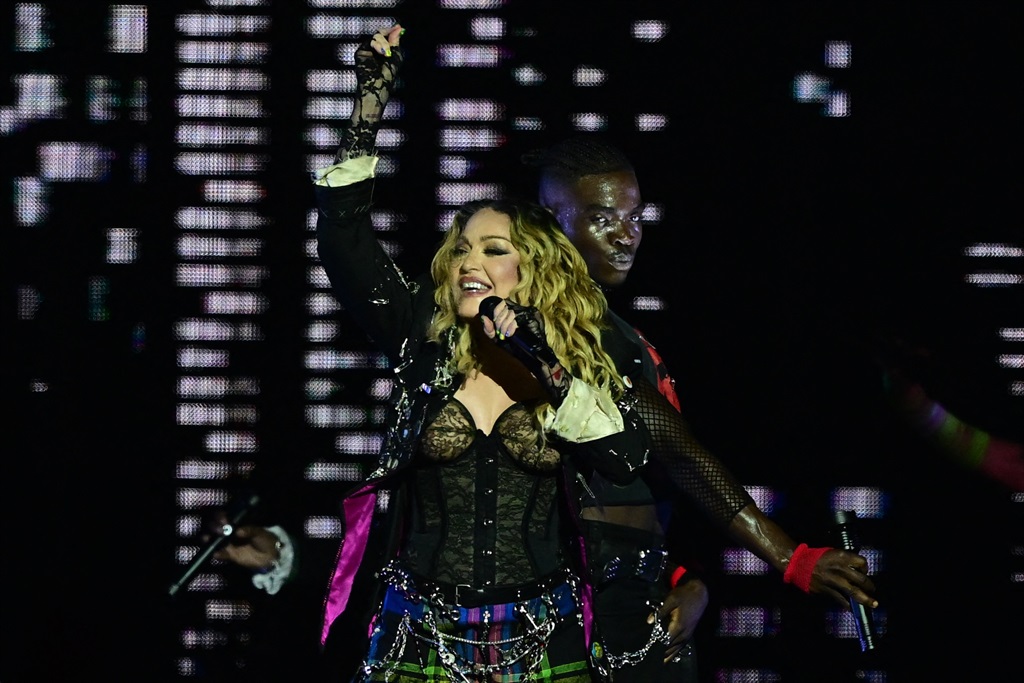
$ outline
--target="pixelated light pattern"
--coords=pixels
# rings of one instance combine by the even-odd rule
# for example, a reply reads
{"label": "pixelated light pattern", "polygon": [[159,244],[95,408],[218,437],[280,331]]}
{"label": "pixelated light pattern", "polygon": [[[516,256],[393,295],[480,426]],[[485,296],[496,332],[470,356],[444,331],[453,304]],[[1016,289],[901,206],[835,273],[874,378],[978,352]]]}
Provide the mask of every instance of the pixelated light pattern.
{"label": "pixelated light pattern", "polygon": [[245,146],[264,145],[269,142],[269,129],[261,126],[227,125],[202,122],[193,123],[183,122],[175,127],[175,143],[179,146],[188,148],[199,147],[224,147],[234,145]]}
{"label": "pixelated light pattern", "polygon": [[24,285],[17,288],[17,315],[19,320],[31,320],[35,318],[42,302],[42,297],[38,289]]}
{"label": "pixelated light pattern", "polygon": [[206,618],[211,621],[230,620],[244,620],[250,618],[251,614],[251,607],[248,602],[237,600],[211,599],[206,604]]}
{"label": "pixelated light pattern", "polygon": [[176,269],[175,280],[177,285],[183,287],[195,287],[199,288],[232,286],[241,287],[257,287],[263,285],[268,275],[267,268],[260,266],[234,266],[218,264],[182,264]]}
{"label": "pixelated light pattern", "polygon": [[852,45],[847,41],[826,41],[823,61],[826,67],[839,69],[844,68],[849,68],[852,63]]}
{"label": "pixelated light pattern", "polygon": [[738,606],[734,607],[724,607],[720,609],[717,635],[734,638],[761,638],[777,634],[780,628],[781,616],[779,610],[763,606]]}
{"label": "pixelated light pattern", "polygon": [[184,63],[204,63],[211,64],[222,63],[261,64],[266,62],[270,53],[270,46],[264,42],[240,42],[204,41],[180,41],[176,48],[176,55],[179,62]]}
{"label": "pixelated light pattern", "polygon": [[837,487],[830,493],[830,504],[833,511],[841,510],[854,511],[859,519],[877,519],[885,516],[888,505],[888,496],[886,492],[876,487]]}
{"label": "pixelated light pattern", "polygon": [[496,10],[508,4],[509,0],[437,0],[437,6],[441,8],[448,9]]}
{"label": "pixelated light pattern", "polygon": [[[304,387],[304,392],[307,399],[314,401],[321,401],[327,399],[344,388],[344,385],[331,379],[323,377],[312,377],[305,382]],[[323,341],[318,339],[313,339],[310,341]]]}
{"label": "pixelated light pattern", "polygon": [[[848,91],[835,86],[833,79],[812,71],[803,71],[795,75],[792,86],[793,99],[800,103],[814,103],[822,105],[820,111],[823,116],[833,118],[844,118],[852,115],[851,97]],[[823,63],[826,68],[837,69],[845,69],[850,67],[852,60],[852,45],[846,41],[828,41],[825,45]]]}
{"label": "pixelated light pattern", "polygon": [[450,44],[438,46],[435,60],[438,66],[449,68],[493,68],[501,65],[505,57],[505,48],[498,46],[474,45],[458,45]]}
{"label": "pixelated light pattern", "polygon": [[313,516],[306,519],[303,528],[304,533],[307,537],[315,539],[334,538],[340,538],[343,533],[343,525],[339,517],[333,516]]}
{"label": "pixelated light pattern", "polygon": [[605,84],[607,80],[607,73],[605,70],[591,66],[580,66],[575,69],[573,73],[573,84],[578,87],[593,87]]}
{"label": "pixelated light pattern", "polygon": [[395,384],[394,380],[387,378],[378,378],[371,381],[367,390],[367,395],[375,399],[383,401],[389,397],[394,389]]}
{"label": "pixelated light pattern", "polygon": [[514,79],[520,86],[535,86],[544,83],[547,79],[546,74],[533,65],[525,64],[515,68],[512,73]]}
{"label": "pixelated light pattern", "polygon": [[110,292],[110,284],[108,278],[100,276],[95,276],[88,279],[88,299],[87,318],[91,321],[97,322],[110,320],[110,313],[107,303]]}
{"label": "pixelated light pattern", "polygon": [[259,412],[253,405],[227,405],[211,403],[182,403],[177,406],[176,413],[177,424],[181,426],[210,426],[221,427],[233,423],[255,424],[259,418]]}
{"label": "pixelated light pattern", "polygon": [[[361,39],[365,36],[371,35],[383,27],[389,27],[399,22],[392,16],[366,16],[317,14],[308,18],[305,23],[307,33],[311,38],[320,39],[338,40],[347,37],[356,37]],[[350,56],[354,52],[355,44],[349,52]]]}
{"label": "pixelated light pattern", "polygon": [[733,668],[723,668],[715,670],[715,683],[781,683],[783,679],[779,673],[771,669]]}
{"label": "pixelated light pattern", "polygon": [[664,130],[668,126],[669,120],[668,116],[664,114],[645,113],[636,115],[634,119],[635,126],[637,130],[645,132],[651,132]]}
{"label": "pixelated light pattern", "polygon": [[770,516],[776,511],[776,507],[778,503],[778,494],[776,490],[771,487],[756,485],[745,485],[744,487],[747,492],[753,499],[757,505],[765,514]]}
{"label": "pixelated light pattern", "polygon": [[221,319],[209,319],[194,318],[180,320],[174,325],[175,338],[184,341],[257,341],[263,338],[260,327],[252,323],[242,322],[237,323]]}
{"label": "pixelated light pattern", "polygon": [[202,294],[202,302],[201,309],[204,314],[227,315],[253,315],[265,313],[269,307],[266,295],[255,292],[229,291],[210,291]]}
{"label": "pixelated light pattern", "polygon": [[[442,205],[457,206],[465,202],[480,199],[500,197],[504,189],[501,185],[490,183],[465,183],[445,182],[437,184],[435,197],[437,204]],[[450,224],[450,219],[443,228],[447,229]]]}
{"label": "pixelated light pattern", "polygon": [[203,199],[208,202],[229,203],[256,203],[266,198],[266,191],[263,185],[257,181],[235,180],[218,180],[214,179],[206,181],[203,185]]}
{"label": "pixelated light pattern", "polygon": [[604,114],[596,112],[582,112],[571,115],[570,119],[574,128],[579,131],[588,132],[596,132],[606,130],[608,126],[608,116]]}
{"label": "pixelated light pattern", "polygon": [[540,131],[546,129],[546,125],[541,117],[516,116],[511,123],[513,130],[522,131]]}
{"label": "pixelated light pattern", "polygon": [[497,130],[483,127],[479,128],[459,127],[447,127],[440,130],[438,143],[440,148],[446,150],[476,150],[497,148],[506,142],[504,134]]}
{"label": "pixelated light pattern", "polygon": [[659,296],[638,296],[633,298],[631,305],[631,309],[638,311],[656,311],[665,310],[667,307],[665,300]]}
{"label": "pixelated light pattern", "polygon": [[116,155],[113,150],[101,145],[93,143],[63,142],[49,142],[38,146],[39,177],[52,182],[100,181],[109,175],[112,163]]}
{"label": "pixelated light pattern", "polygon": [[14,208],[16,224],[20,226],[31,226],[40,224],[47,218],[49,211],[50,186],[33,177],[15,178],[14,185]]}
{"label": "pixelated light pattern", "polygon": [[309,7],[316,9],[336,9],[359,10],[371,9],[376,10],[381,9],[394,8],[402,4],[404,0],[307,0]]}
{"label": "pixelated light pattern", "polygon": [[469,32],[472,38],[476,40],[499,40],[505,37],[507,29],[505,20],[495,16],[477,16],[470,19],[469,24]]}
{"label": "pixelated light pattern", "polygon": [[236,464],[218,460],[187,459],[178,461],[175,466],[175,476],[178,479],[214,480],[230,478],[240,471]]}
{"label": "pixelated light pattern", "polygon": [[465,156],[449,155],[445,155],[438,158],[438,174],[443,177],[449,179],[462,179],[471,177],[474,172],[478,169],[479,164]]}
{"label": "pixelated light pattern", "polygon": [[138,239],[140,231],[130,228],[114,228],[107,231],[107,245],[105,261],[111,264],[127,264],[134,263],[138,257],[139,249]]}
{"label": "pixelated light pattern", "polygon": [[332,294],[326,293],[313,293],[307,295],[305,301],[307,314],[313,316],[329,315],[337,311],[341,308],[336,299]]}
{"label": "pixelated light pattern", "polygon": [[969,273],[964,276],[964,281],[971,285],[984,288],[1000,288],[1018,286],[1024,283],[1024,274],[1020,273],[980,272]]}
{"label": "pixelated light pattern", "polygon": [[225,645],[228,639],[226,634],[219,630],[205,629],[193,629],[191,628],[182,630],[181,640],[183,645],[190,649],[211,649]]}
{"label": "pixelated light pattern", "polygon": [[14,39],[14,50],[22,52],[40,52],[53,46],[53,41],[47,30],[48,26],[46,6],[41,3],[35,3],[19,2],[14,5],[14,20],[15,24]]}
{"label": "pixelated light pattern", "polygon": [[306,91],[311,92],[354,93],[357,84],[357,80],[353,69],[336,70],[318,69],[309,71],[306,75]]}
{"label": "pixelated light pattern", "polygon": [[217,505],[221,505],[227,502],[228,498],[228,494],[224,489],[181,487],[176,493],[176,500],[178,507],[184,510],[194,510],[198,508]]}
{"label": "pixelated light pattern", "polygon": [[269,156],[265,154],[221,153],[191,153],[187,152],[178,154],[174,161],[175,170],[184,175],[195,176],[251,174],[266,170],[269,160]]}
{"label": "pixelated light pattern", "polygon": [[238,97],[227,95],[204,95],[181,95],[175,98],[175,106],[178,116],[185,118],[194,117],[239,118],[247,119],[256,118],[265,118],[268,112],[261,99],[249,97]]}
{"label": "pixelated light pattern", "polygon": [[215,230],[253,229],[266,225],[268,220],[256,211],[248,209],[234,209],[222,207],[185,206],[178,209],[175,216],[175,224],[182,229]]}
{"label": "pixelated light pattern", "polygon": [[190,67],[178,71],[176,75],[176,86],[183,91],[245,91],[266,90],[269,86],[269,77],[261,71],[252,68],[244,69],[225,67]]}
{"label": "pixelated light pattern", "polygon": [[268,16],[223,14],[202,14],[197,13],[179,15],[175,22],[175,29],[184,36],[197,36],[201,37],[250,35],[268,31],[271,25],[271,20]]}
{"label": "pixelated light pattern", "polygon": [[1024,247],[1017,245],[1005,243],[975,243],[964,248],[964,254],[969,257],[990,258],[1019,258],[1024,257]]}
{"label": "pixelated light pattern", "polygon": [[362,467],[355,463],[329,462],[319,461],[309,464],[305,471],[305,478],[310,481],[335,482],[358,482],[366,475]]}
{"label": "pixelated light pattern", "polygon": [[176,250],[179,256],[183,258],[206,260],[220,258],[257,257],[262,254],[263,246],[263,240],[255,238],[241,238],[219,237],[186,234],[178,237]]}
{"label": "pixelated light pattern", "polygon": [[348,455],[375,456],[379,453],[383,443],[383,437],[380,432],[344,432],[337,435],[334,444],[335,451],[341,454]]}
{"label": "pixelated light pattern", "polygon": [[147,51],[148,35],[148,8],[144,5],[119,4],[111,6],[107,30],[108,43],[107,50],[112,53],[143,53]]}
{"label": "pixelated light pattern", "polygon": [[206,433],[203,437],[203,446],[207,453],[257,453],[259,449],[259,440],[254,432],[236,430],[232,431],[226,430],[214,430]]}
{"label": "pixelated light pattern", "polygon": [[305,411],[307,425],[316,428],[364,428],[371,424],[372,409],[362,404],[354,405],[320,405],[308,406]]}
{"label": "pixelated light pattern", "polygon": [[435,106],[435,110],[441,119],[447,121],[502,121],[505,117],[505,107],[502,103],[489,99],[453,98],[447,98],[438,102]]}
{"label": "pixelated light pattern", "polygon": [[821,75],[810,72],[799,73],[794,79],[793,90],[794,99],[798,102],[805,103],[822,103],[826,102],[829,96],[831,85],[831,80]]}
{"label": "pixelated light pattern", "polygon": [[767,574],[773,570],[769,564],[744,548],[725,548],[721,554],[723,572],[731,575],[750,576],[758,576]]}
{"label": "pixelated light pattern", "polygon": [[15,94],[15,104],[11,106],[0,106],[0,134],[9,135],[21,130],[30,123],[35,121],[66,118],[68,100],[64,94],[66,77],[49,74],[17,74],[12,77]]}
{"label": "pixelated light pattern", "polygon": [[327,343],[337,338],[339,327],[337,323],[332,321],[319,321],[313,320],[307,327],[305,337],[307,341],[315,343]]}
{"label": "pixelated light pattern", "polygon": [[[825,612],[825,632],[837,638],[843,639],[858,640],[857,624],[852,613],[848,610],[830,609]],[[885,636],[887,629],[887,611],[881,607],[871,610],[871,621],[877,636]]]}
{"label": "pixelated light pattern", "polygon": [[631,27],[631,35],[637,41],[643,43],[654,43],[659,42],[665,38],[669,32],[670,26],[667,21],[652,19],[634,21]]}
{"label": "pixelated light pattern", "polygon": [[388,361],[384,354],[377,352],[346,351],[341,349],[327,348],[310,349],[305,355],[304,365],[305,369],[321,371],[340,369],[384,369],[388,367]]}

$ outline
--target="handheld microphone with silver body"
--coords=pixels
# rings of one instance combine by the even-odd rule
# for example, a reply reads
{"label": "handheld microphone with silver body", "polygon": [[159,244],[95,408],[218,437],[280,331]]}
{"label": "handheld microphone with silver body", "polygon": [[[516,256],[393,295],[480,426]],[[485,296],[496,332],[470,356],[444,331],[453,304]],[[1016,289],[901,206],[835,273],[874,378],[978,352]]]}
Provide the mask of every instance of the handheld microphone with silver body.
{"label": "handheld microphone with silver body", "polygon": [[[850,597],[849,602],[857,630],[861,651],[875,650],[875,631],[870,611],[867,607]],[[856,511],[836,510],[835,515],[836,530],[842,549],[853,552],[860,552],[859,544],[853,528],[853,523],[856,518]]]}

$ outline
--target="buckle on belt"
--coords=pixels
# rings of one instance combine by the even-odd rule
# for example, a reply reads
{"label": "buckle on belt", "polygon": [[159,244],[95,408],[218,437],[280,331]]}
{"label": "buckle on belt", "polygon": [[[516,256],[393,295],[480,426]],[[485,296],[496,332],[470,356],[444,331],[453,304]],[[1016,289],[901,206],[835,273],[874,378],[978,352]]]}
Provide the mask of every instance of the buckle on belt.
{"label": "buckle on belt", "polygon": [[468,595],[472,590],[472,586],[469,584],[454,584],[453,604],[462,606],[462,599],[460,594],[464,589]]}

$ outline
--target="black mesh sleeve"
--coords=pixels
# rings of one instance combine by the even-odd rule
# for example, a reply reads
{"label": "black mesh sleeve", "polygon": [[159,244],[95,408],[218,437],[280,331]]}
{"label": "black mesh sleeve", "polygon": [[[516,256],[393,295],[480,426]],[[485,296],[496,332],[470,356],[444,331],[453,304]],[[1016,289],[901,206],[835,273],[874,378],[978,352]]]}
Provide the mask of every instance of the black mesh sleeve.
{"label": "black mesh sleeve", "polygon": [[658,498],[686,496],[715,523],[725,527],[742,508],[754,501],[725,465],[696,439],[689,425],[682,416],[655,387],[645,380],[635,382],[637,401],[636,408],[649,431],[651,442],[651,455],[644,477]]}

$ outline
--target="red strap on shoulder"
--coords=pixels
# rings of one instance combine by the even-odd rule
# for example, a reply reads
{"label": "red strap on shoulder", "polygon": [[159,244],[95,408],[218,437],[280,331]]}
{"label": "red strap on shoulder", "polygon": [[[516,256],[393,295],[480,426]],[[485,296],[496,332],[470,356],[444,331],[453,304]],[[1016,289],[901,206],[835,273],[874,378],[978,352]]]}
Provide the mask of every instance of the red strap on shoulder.
{"label": "red strap on shoulder", "polygon": [[657,371],[658,378],[657,387],[659,391],[673,406],[677,411],[681,410],[680,402],[674,388],[674,382],[671,377],[663,360],[660,355],[639,329],[634,328],[637,334],[643,343],[645,349],[652,360]]}

